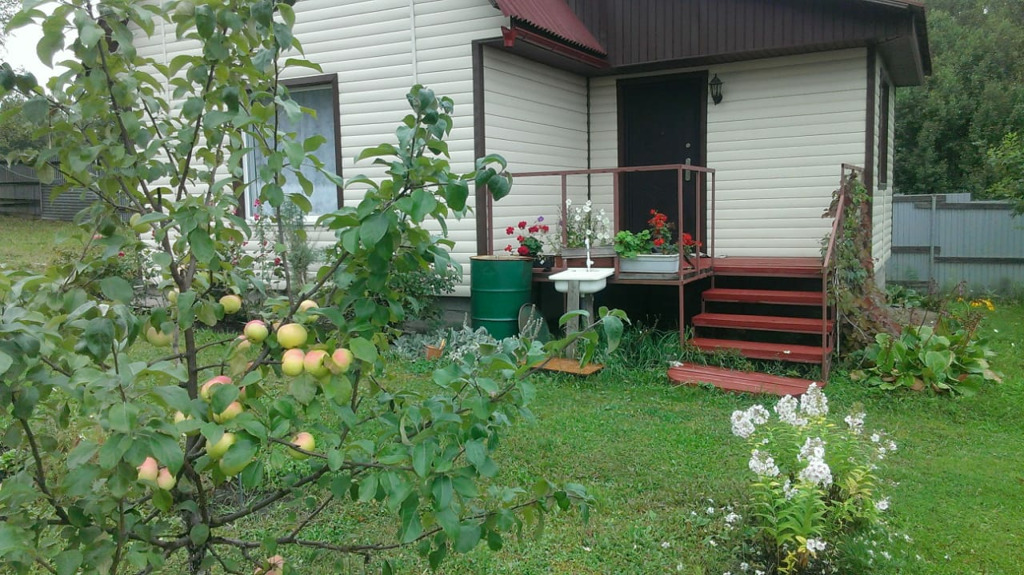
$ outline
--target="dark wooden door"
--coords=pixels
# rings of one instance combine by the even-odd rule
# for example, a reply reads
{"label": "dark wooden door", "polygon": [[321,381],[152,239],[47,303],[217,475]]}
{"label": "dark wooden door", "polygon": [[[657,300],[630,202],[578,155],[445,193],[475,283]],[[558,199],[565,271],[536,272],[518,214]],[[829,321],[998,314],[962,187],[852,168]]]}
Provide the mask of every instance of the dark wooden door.
{"label": "dark wooden door", "polygon": [[[705,165],[706,73],[689,74],[620,80],[618,84],[618,106],[620,122],[620,165],[625,167],[670,164]],[[620,197],[623,229],[639,231],[646,227],[652,208],[664,213],[678,226],[677,195],[677,174],[672,171],[627,174],[623,176]],[[696,223],[698,215],[704,221],[702,205],[698,210],[696,194],[697,173],[688,173],[684,179],[684,220],[681,230],[696,235]]]}

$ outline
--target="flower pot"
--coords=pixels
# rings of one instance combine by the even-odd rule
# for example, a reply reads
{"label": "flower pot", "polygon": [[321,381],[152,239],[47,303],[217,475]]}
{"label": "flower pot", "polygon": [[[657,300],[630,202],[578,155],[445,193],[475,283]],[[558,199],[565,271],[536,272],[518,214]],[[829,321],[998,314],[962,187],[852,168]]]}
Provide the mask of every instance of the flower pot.
{"label": "flower pot", "polygon": [[535,256],[533,262],[533,268],[537,269],[538,268],[542,269],[545,271],[550,271],[554,264],[555,257],[547,254],[542,256]]}
{"label": "flower pot", "polygon": [[673,274],[678,273],[679,269],[679,254],[666,255],[662,254],[640,254],[633,258],[620,258],[619,267],[620,271],[624,273],[640,273]]}
{"label": "flower pot", "polygon": [[[556,267],[586,267],[586,248],[563,248],[556,262]],[[616,255],[613,246],[596,246],[591,248],[591,258],[594,262],[593,267],[614,267],[615,259]]]}

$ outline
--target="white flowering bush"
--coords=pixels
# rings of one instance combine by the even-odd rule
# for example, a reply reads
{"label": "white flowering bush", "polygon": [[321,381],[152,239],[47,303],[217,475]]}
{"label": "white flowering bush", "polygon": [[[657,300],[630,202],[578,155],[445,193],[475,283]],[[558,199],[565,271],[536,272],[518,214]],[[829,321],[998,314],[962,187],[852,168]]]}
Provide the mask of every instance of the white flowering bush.
{"label": "white flowering bush", "polygon": [[569,248],[580,248],[585,247],[586,239],[590,239],[591,246],[604,246],[612,244],[614,230],[605,209],[595,209],[590,199],[581,204],[573,204],[571,198],[566,200],[565,215],[561,225],[566,232],[565,245]]}
{"label": "white flowering bush", "polygon": [[865,433],[863,412],[850,413],[840,423],[829,419],[828,398],[813,383],[800,399],[789,396],[781,398],[774,407],[774,414],[760,404],[734,412],[731,417],[733,434],[748,441],[751,454],[748,464],[752,488],[751,507],[744,522],[759,557],[751,558],[764,573],[806,573],[819,570],[822,563],[835,562],[843,539],[879,523],[891,502],[879,493],[878,464],[898,447],[881,432]]}

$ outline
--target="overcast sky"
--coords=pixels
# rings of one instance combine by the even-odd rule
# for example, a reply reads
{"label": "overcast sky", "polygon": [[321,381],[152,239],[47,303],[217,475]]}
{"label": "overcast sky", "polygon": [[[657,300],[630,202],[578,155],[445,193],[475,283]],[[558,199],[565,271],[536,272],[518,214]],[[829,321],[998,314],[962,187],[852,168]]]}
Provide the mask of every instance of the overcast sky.
{"label": "overcast sky", "polygon": [[[40,62],[36,53],[36,46],[42,35],[41,28],[35,24],[17,29],[8,35],[5,47],[0,57],[3,61],[8,62],[15,68],[22,68],[33,73],[41,84],[45,84],[46,80],[59,73],[53,69]],[[61,51],[53,56],[54,63],[67,59],[71,56],[70,52]],[[41,9],[47,12],[52,8],[44,5]]]}

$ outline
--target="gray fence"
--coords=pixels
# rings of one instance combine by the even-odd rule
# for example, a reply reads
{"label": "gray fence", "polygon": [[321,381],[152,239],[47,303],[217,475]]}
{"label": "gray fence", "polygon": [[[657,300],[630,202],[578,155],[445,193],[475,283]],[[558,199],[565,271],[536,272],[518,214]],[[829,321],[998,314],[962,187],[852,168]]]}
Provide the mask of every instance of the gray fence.
{"label": "gray fence", "polygon": [[94,193],[77,190],[70,190],[55,198],[51,198],[54,187],[64,183],[62,176],[58,171],[55,180],[48,184],[41,183],[32,167],[21,165],[10,165],[0,162],[0,215],[30,216],[43,219],[71,221],[77,213],[99,199]]}
{"label": "gray fence", "polygon": [[940,288],[947,289],[963,281],[974,292],[1018,293],[1024,286],[1024,216],[1013,218],[1009,203],[993,201],[971,201],[970,194],[938,194],[934,195],[896,196],[893,200],[893,240],[892,255],[887,265],[886,274],[887,281],[914,286],[925,286],[932,283]]}

